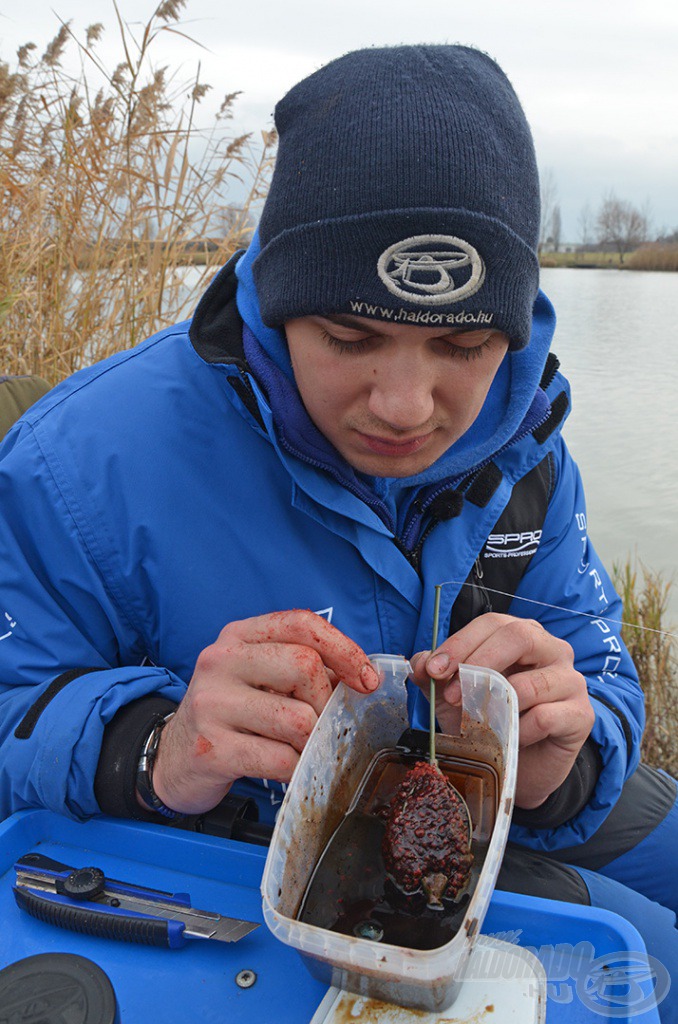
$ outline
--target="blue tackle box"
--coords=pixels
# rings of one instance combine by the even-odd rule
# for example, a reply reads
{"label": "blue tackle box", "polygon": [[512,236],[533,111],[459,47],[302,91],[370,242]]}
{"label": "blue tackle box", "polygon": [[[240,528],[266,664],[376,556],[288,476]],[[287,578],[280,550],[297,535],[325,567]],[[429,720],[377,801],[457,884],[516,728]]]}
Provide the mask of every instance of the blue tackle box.
{"label": "blue tackle box", "polygon": [[[145,1024],[152,1019],[168,1024],[201,1021],[211,1024],[308,1024],[327,990],[307,972],[296,951],[278,942],[264,926],[259,888],[267,851],[263,847],[145,824],[102,818],[79,823],[47,811],[28,811],[10,817],[0,825],[0,969],[39,953],[73,953],[90,959],[105,971],[116,993],[121,1024]],[[635,1024],[658,1024],[659,1018],[651,999],[652,980],[623,972],[645,948],[637,931],[620,916],[606,911],[495,891],[482,931],[529,947],[545,965],[548,979],[547,1024],[599,1024],[605,1016]],[[190,893],[192,907],[261,923],[260,927],[234,944],[193,939],[180,949],[158,948],[80,934],[37,920],[18,908],[14,897],[15,861],[32,851],[74,867],[99,867],[108,878],[165,891]],[[628,1013],[620,1009],[625,994],[635,987]]]}

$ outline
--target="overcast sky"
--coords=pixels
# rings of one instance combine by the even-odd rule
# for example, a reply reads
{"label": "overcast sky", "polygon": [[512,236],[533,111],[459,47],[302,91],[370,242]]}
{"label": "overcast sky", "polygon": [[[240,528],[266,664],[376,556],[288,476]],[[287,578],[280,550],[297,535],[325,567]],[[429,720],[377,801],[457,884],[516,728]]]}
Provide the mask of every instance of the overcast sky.
{"label": "overcast sky", "polygon": [[[513,82],[533,128],[540,166],[556,182],[566,240],[579,241],[581,209],[588,203],[594,212],[609,191],[649,210],[655,230],[678,228],[678,3],[674,0],[451,0],[344,0],[325,3],[321,0],[188,0],[181,27],[207,49],[201,50],[168,37],[163,46],[161,62],[182,63],[188,75],[200,59],[205,80],[214,87],[214,103],[226,93],[241,89],[236,126],[255,131],[270,126],[274,103],[294,82],[345,51],[369,45],[427,42],[457,42],[479,46],[499,62]],[[58,14],[78,33],[97,20],[105,23],[109,47],[116,33],[113,0],[0,0],[0,58],[12,62],[17,45],[31,40],[43,48],[59,27]],[[157,3],[146,0],[118,0],[122,18],[139,24],[150,16]]]}

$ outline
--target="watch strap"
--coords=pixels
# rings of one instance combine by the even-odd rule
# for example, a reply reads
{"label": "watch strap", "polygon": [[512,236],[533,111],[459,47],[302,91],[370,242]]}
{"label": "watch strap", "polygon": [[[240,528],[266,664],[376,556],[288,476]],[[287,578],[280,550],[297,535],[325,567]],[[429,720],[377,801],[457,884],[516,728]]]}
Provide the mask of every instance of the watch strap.
{"label": "watch strap", "polygon": [[149,807],[169,820],[179,820],[185,815],[166,806],[156,793],[153,787],[153,771],[162,732],[166,725],[175,716],[176,710],[171,712],[157,719],[144,743],[138,763],[136,782],[136,788],[139,796]]}

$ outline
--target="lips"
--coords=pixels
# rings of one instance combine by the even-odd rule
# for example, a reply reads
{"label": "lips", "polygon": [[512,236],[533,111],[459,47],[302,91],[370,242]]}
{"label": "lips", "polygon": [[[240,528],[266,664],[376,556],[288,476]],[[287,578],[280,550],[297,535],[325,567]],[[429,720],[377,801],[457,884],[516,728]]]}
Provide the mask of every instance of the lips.
{"label": "lips", "polygon": [[374,453],[385,456],[400,457],[411,455],[422,449],[432,438],[433,432],[407,439],[395,439],[366,434],[358,432],[359,437],[364,445]]}

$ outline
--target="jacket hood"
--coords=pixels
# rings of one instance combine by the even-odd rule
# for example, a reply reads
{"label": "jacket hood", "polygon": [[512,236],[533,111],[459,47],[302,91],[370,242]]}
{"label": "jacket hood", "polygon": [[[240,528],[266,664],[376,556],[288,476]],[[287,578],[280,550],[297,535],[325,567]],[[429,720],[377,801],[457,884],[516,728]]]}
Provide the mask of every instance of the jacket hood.
{"label": "jacket hood", "polygon": [[433,464],[421,473],[409,478],[371,478],[353,471],[312,423],[303,406],[295,382],[284,331],[265,326],[261,317],[252,268],[260,247],[258,231],[236,267],[238,282],[236,297],[239,312],[244,322],[243,342],[247,361],[268,394],[276,428],[286,447],[299,453],[305,452],[316,461],[328,460],[336,467],[340,462],[349,476],[363,482],[394,511],[404,492],[445,482],[453,485],[472,471],[484,465],[514,440],[533,430],[548,417],[550,408],[546,393],[539,387],[555,326],[555,312],[548,298],[540,291],[534,305],[530,342],[524,349],[507,353],[496,375],[480,413],[466,433]]}

